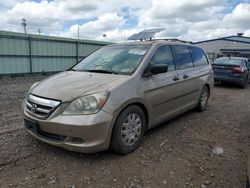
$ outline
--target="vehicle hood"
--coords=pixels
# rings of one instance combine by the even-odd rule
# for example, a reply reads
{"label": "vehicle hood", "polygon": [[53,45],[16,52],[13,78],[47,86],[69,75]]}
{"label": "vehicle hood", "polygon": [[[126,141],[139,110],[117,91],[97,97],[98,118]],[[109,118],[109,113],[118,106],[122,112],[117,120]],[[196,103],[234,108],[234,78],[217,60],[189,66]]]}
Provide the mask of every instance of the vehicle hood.
{"label": "vehicle hood", "polygon": [[86,94],[93,93],[99,91],[109,90],[111,88],[123,82],[129,78],[129,76],[119,75],[108,74],[94,73],[84,72],[80,72],[66,71],[68,72],[63,72],[50,77],[40,82],[36,85],[30,89],[29,93],[42,97],[47,98],[53,99],[60,100],[64,102],[73,100],[78,97],[82,96]]}

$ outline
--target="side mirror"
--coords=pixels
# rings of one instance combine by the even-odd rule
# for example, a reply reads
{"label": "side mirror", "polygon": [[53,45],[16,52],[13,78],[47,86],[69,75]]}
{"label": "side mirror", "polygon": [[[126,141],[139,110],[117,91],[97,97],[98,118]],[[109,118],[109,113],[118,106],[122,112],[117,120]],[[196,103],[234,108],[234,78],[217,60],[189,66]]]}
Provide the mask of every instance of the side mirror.
{"label": "side mirror", "polygon": [[156,64],[149,66],[147,69],[146,74],[145,72],[144,76],[151,76],[156,74],[165,73],[168,71],[168,65],[164,64]]}
{"label": "side mirror", "polygon": [[168,70],[168,65],[164,64],[156,64],[152,66],[151,67],[151,73],[154,74],[166,73]]}

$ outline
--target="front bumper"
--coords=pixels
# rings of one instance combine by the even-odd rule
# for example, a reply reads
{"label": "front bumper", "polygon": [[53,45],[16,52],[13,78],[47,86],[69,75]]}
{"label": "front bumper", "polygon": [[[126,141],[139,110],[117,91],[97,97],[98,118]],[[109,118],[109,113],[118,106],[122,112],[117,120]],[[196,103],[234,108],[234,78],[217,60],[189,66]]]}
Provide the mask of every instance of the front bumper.
{"label": "front bumper", "polygon": [[92,115],[73,115],[69,116],[58,114],[56,115],[52,114],[47,120],[42,120],[32,116],[26,109],[25,105],[23,103],[23,116],[25,121],[25,125],[29,133],[36,138],[41,141],[52,145],[61,147],[68,150],[85,153],[91,153],[100,151],[108,149],[109,147],[112,130],[112,115],[109,114],[101,110],[97,113]]}

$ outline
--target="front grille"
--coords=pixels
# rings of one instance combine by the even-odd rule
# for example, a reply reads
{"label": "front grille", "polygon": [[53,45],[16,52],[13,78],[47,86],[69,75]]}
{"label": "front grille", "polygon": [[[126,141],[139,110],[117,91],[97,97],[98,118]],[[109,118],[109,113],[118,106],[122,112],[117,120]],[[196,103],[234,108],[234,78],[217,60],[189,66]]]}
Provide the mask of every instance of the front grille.
{"label": "front grille", "polygon": [[37,117],[41,119],[45,119],[49,117],[60,104],[60,101],[59,101],[48,99],[43,98],[32,95],[27,96],[26,109],[29,113],[31,113]]}

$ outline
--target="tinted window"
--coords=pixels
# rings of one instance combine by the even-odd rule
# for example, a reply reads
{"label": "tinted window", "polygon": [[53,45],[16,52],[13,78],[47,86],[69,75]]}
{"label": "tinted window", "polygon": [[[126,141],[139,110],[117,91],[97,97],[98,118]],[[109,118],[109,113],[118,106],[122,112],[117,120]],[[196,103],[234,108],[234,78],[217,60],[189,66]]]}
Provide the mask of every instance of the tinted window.
{"label": "tinted window", "polygon": [[168,71],[172,71],[175,70],[175,66],[171,50],[169,46],[160,46],[155,52],[150,61],[150,63],[151,65],[156,64],[167,64],[168,66]]}
{"label": "tinted window", "polygon": [[193,67],[193,64],[191,55],[189,50],[188,47],[179,45],[173,45],[173,49],[174,55],[176,62],[178,70],[179,69],[184,69],[188,68]]}
{"label": "tinted window", "polygon": [[219,64],[234,65],[242,65],[243,61],[241,59],[237,59],[229,58],[221,57],[223,58],[219,58],[214,61],[213,64]]}
{"label": "tinted window", "polygon": [[207,65],[208,63],[207,59],[202,49],[194,47],[190,47],[192,55],[194,62],[194,66]]}

